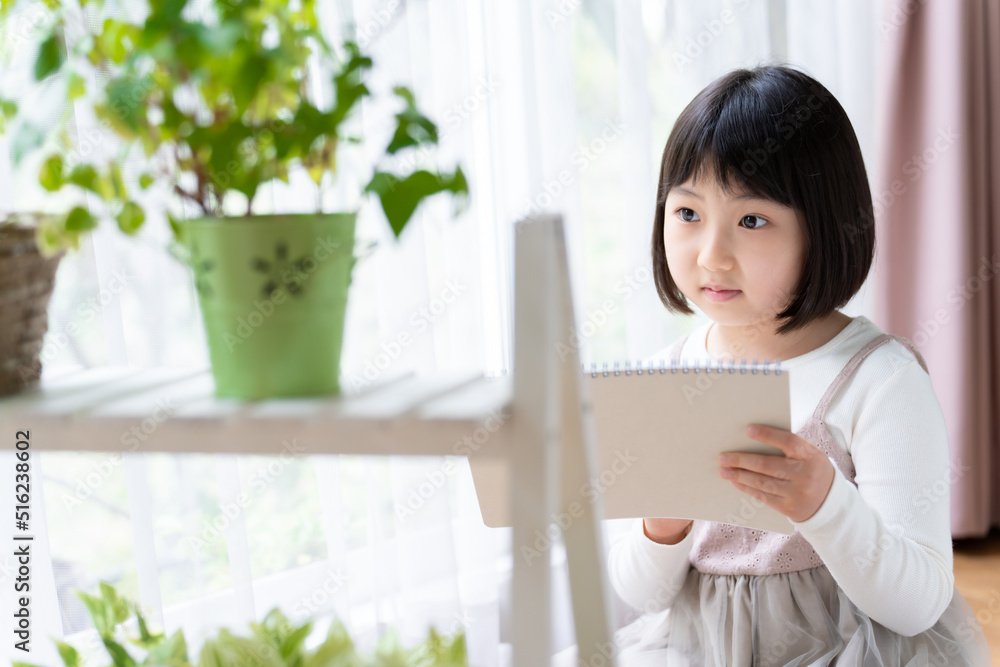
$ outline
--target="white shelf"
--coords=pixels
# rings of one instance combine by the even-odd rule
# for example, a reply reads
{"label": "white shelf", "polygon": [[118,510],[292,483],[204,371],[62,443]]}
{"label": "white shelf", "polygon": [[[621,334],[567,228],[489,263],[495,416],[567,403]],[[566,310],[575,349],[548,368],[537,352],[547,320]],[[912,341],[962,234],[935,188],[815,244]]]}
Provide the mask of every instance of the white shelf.
{"label": "white shelf", "polygon": [[[568,501],[567,489],[575,489],[592,477],[596,450],[592,425],[585,419],[587,398],[575,349],[561,364],[554,357],[561,337],[575,321],[562,221],[558,216],[541,215],[518,222],[515,237],[515,376],[490,379],[478,374],[411,375],[382,380],[379,385],[335,397],[280,399],[252,402],[217,397],[209,369],[132,368],[114,367],[44,372],[38,387],[19,395],[0,399],[0,448],[12,448],[14,432],[30,428],[33,451],[106,451],[279,454],[293,443],[299,453],[433,456],[465,453],[458,445],[484,427],[490,430],[490,446],[477,450],[477,456],[501,456],[514,473],[506,476],[513,544],[529,544],[547,527],[558,502]],[[580,664],[616,664],[599,652],[611,639],[609,595],[600,522],[602,502],[591,504],[563,534],[573,603],[574,632],[581,642]],[[517,557],[513,563],[511,614],[513,648],[511,661],[521,667],[549,665],[551,628],[550,571]]]}
{"label": "white shelf", "polygon": [[[408,375],[385,381],[362,392],[333,397],[291,398],[252,402],[214,396],[215,384],[208,369],[102,367],[44,375],[36,389],[0,400],[0,432],[11,433],[18,429],[31,429],[32,448],[37,451],[114,451],[279,454],[291,439],[307,453],[427,455],[456,455],[456,444],[479,429],[490,416],[509,414],[512,384],[508,377],[488,378],[478,374],[450,373],[423,377]],[[501,455],[502,434],[496,433],[489,450]]]}

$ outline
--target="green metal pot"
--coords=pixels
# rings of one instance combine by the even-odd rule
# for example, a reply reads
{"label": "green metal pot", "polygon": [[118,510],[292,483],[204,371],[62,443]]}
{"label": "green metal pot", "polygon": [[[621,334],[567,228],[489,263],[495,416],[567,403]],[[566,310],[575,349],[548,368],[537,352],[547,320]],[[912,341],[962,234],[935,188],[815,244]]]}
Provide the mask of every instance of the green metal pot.
{"label": "green metal pot", "polygon": [[206,333],[217,396],[255,400],[267,398],[339,394],[339,370],[348,290],[355,258],[353,254],[356,213],[252,216],[237,218],[199,218],[180,222],[182,244],[188,249]]}

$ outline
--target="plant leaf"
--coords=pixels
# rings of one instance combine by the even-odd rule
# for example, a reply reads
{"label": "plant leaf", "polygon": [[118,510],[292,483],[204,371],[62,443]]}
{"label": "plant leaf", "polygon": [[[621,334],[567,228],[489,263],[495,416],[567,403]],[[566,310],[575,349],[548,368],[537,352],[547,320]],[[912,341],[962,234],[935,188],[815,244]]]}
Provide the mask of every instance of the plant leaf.
{"label": "plant leaf", "polygon": [[418,171],[401,180],[394,175],[386,172],[376,172],[371,180],[365,188],[364,192],[374,192],[378,195],[383,209],[397,239],[416,208],[423,199],[439,192],[448,191],[457,194],[468,194],[468,187],[464,175],[459,167],[452,175],[439,175],[423,170]]}
{"label": "plant leaf", "polygon": [[407,659],[406,652],[403,648],[399,640],[398,635],[394,629],[390,628],[377,640],[375,648],[375,665],[378,667],[406,667],[411,664]]}
{"label": "plant leaf", "polygon": [[115,128],[131,139],[141,128],[147,125],[145,110],[149,93],[153,88],[151,79],[147,77],[122,76],[111,81],[105,86],[108,100],[108,107],[101,107],[99,115],[110,121]]}
{"label": "plant leaf", "polygon": [[[114,627],[113,612],[100,598],[88,596],[84,600],[99,633],[103,635],[112,632]],[[96,228],[97,221],[88,210],[80,206],[76,206],[67,214],[64,225],[65,229],[69,231],[80,232],[86,231]],[[81,592],[81,596],[86,595]]]}
{"label": "plant leaf", "polygon": [[118,595],[116,589],[109,583],[102,581],[99,584],[102,596],[106,604],[107,608],[111,610],[115,624],[121,624],[129,618],[130,609],[130,605],[126,599]]}
{"label": "plant leaf", "polygon": [[178,243],[184,244],[184,237],[182,228],[180,222],[168,211],[166,214],[170,227],[173,233],[174,240]]}
{"label": "plant leaf", "polygon": [[64,663],[65,667],[80,667],[81,663],[79,654],[74,647],[64,642],[57,640],[55,640],[59,654]]}
{"label": "plant leaf", "polygon": [[285,663],[281,660],[277,649],[260,637],[242,637],[233,635],[228,629],[222,628],[217,637],[206,640],[202,647],[198,663],[199,667],[229,667],[237,665],[252,665],[256,667],[285,667]]}
{"label": "plant leaf", "polygon": [[139,31],[136,26],[110,18],[105,20],[103,27],[98,36],[99,45],[103,52],[116,64],[121,64],[135,46],[139,36]]}
{"label": "plant leaf", "polygon": [[420,113],[416,107],[414,96],[408,88],[401,86],[394,87],[394,92],[406,102],[406,107],[402,112],[396,115],[397,127],[394,135],[386,149],[387,153],[394,154],[403,148],[428,143],[436,144],[438,140],[437,130],[435,124]]}
{"label": "plant leaf", "polygon": [[57,220],[51,217],[45,217],[39,227],[36,234],[36,241],[42,255],[46,257],[52,257],[65,248],[72,248],[79,251],[79,233],[67,231],[64,226],[64,221],[61,217]]}
{"label": "plant leaf", "polygon": [[85,81],[77,72],[70,72],[67,77],[67,96],[70,101],[80,98],[85,94]]}
{"label": "plant leaf", "polygon": [[235,103],[240,110],[246,109],[256,95],[262,80],[261,73],[266,72],[269,65],[268,60],[258,53],[248,53],[240,65],[236,78],[231,85]]}
{"label": "plant leaf", "polygon": [[147,650],[156,645],[163,639],[164,635],[161,633],[152,633],[149,629],[145,619],[138,605],[135,605],[134,612],[140,632],[140,636],[134,643]]}
{"label": "plant leaf", "polygon": [[112,196],[119,200],[127,198],[126,190],[120,167],[117,162],[112,162],[110,166],[108,179],[110,183]]}
{"label": "plant leaf", "polygon": [[346,628],[339,619],[335,619],[330,625],[324,642],[317,648],[313,654],[306,658],[304,667],[328,667],[332,665],[347,667],[354,667],[361,664],[360,658],[355,649],[354,644]]}
{"label": "plant leaf", "polygon": [[145,221],[145,214],[142,208],[136,203],[132,201],[127,201],[116,218],[120,229],[127,234],[134,235],[141,227]]}
{"label": "plant leaf", "polygon": [[54,30],[40,46],[34,69],[35,80],[40,81],[59,69],[64,61],[65,56],[63,36],[62,32],[58,30]]}
{"label": "plant leaf", "polygon": [[18,110],[18,104],[12,100],[0,99],[0,134],[4,134],[6,123],[16,115]]}
{"label": "plant leaf", "polygon": [[102,641],[108,654],[112,657],[114,667],[135,667],[136,663],[123,646],[109,637],[102,637]]}
{"label": "plant leaf", "polygon": [[370,94],[367,88],[361,81],[361,72],[372,67],[372,60],[368,57],[362,55],[356,43],[348,41],[343,44],[349,56],[334,80],[336,93],[336,102],[332,114],[332,122],[331,133],[335,133],[338,126],[349,114],[356,103],[365,95]]}
{"label": "plant leaf", "polygon": [[[110,635],[114,628],[114,623],[105,601],[101,598],[82,592],[76,592],[87,608],[96,629],[101,636]],[[84,231],[97,225],[89,211],[77,205],[68,213],[63,223],[63,228],[70,231]]]}
{"label": "plant leaf", "polygon": [[164,665],[189,667],[187,645],[182,630],[177,630],[168,639],[162,639],[163,635],[158,635],[162,640],[151,648],[143,664],[148,665]]}
{"label": "plant leaf", "polygon": [[43,164],[39,176],[39,183],[47,190],[51,192],[59,190],[62,186],[64,182],[63,177],[63,161],[61,156],[57,154],[49,157]]}
{"label": "plant leaf", "polygon": [[68,181],[101,196],[105,199],[109,199],[104,194],[99,187],[98,176],[96,170],[93,166],[86,164],[79,164],[72,169],[69,176]]}
{"label": "plant leaf", "polygon": [[290,656],[296,655],[300,661],[301,657],[302,644],[312,630],[312,623],[308,622],[300,627],[291,631],[288,635],[286,635],[280,646],[280,651],[282,658],[289,662]]}

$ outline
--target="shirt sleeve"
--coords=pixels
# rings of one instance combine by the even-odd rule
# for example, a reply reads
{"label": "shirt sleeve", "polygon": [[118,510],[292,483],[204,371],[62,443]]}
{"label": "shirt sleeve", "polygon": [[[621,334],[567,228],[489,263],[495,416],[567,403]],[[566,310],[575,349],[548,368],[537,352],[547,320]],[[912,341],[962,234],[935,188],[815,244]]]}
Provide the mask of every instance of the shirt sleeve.
{"label": "shirt sleeve", "polygon": [[933,627],[952,599],[954,583],[950,517],[951,469],[945,420],[927,372],[914,360],[899,367],[872,395],[861,411],[850,442],[857,488],[835,467],[835,478],[826,499],[814,515],[793,525],[818,553],[841,588],[860,610],[872,619],[903,636],[912,636]]}
{"label": "shirt sleeve", "polygon": [[609,552],[608,565],[612,587],[621,598],[631,606],[644,612],[656,612],[668,608],[673,602],[682,586],[690,566],[688,557],[693,541],[693,529],[676,545],[667,545],[654,542],[645,535],[642,518],[637,518],[626,534],[613,544]]}

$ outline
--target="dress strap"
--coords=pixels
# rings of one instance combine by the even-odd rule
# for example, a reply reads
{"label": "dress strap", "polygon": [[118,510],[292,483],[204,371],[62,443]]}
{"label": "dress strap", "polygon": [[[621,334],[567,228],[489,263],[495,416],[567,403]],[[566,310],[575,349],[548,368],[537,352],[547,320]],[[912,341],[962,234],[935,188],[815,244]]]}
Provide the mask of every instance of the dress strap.
{"label": "dress strap", "polygon": [[880,346],[893,340],[900,342],[913,354],[926,373],[928,368],[922,356],[909,340],[904,337],[883,333],[873,339],[859,350],[844,367],[830,385],[814,411],[813,418],[822,421],[829,406],[836,394],[848,380],[864,359]]}
{"label": "dress strap", "polygon": [[690,331],[682,337],[673,347],[671,350],[670,361],[672,365],[680,365],[680,358],[684,345],[690,335]]}
{"label": "dress strap", "polygon": [[885,334],[890,336],[892,339],[896,340],[905,346],[914,356],[925,372],[929,372],[928,368],[922,355],[915,347],[910,340],[904,337],[890,334]]}

